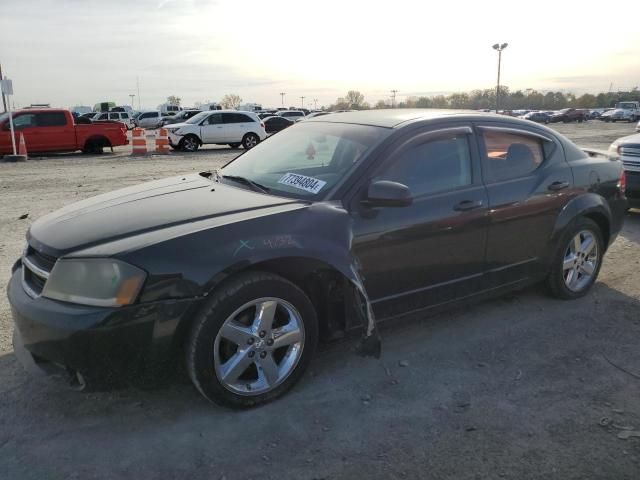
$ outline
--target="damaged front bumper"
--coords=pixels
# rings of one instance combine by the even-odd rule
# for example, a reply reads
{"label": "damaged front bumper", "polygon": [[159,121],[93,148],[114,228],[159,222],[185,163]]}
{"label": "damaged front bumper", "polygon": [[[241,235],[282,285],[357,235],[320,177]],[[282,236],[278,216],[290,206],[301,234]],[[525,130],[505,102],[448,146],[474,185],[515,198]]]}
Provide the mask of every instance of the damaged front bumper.
{"label": "damaged front bumper", "polygon": [[164,301],[117,308],[91,307],[56,301],[41,297],[32,298],[26,294],[21,283],[21,267],[13,273],[8,289],[8,296],[14,321],[14,351],[19,361],[31,372],[52,373],[56,371],[55,366],[78,372],[83,375],[103,380],[113,380],[145,372],[170,360],[175,349],[175,334],[177,326],[197,301],[193,299]]}

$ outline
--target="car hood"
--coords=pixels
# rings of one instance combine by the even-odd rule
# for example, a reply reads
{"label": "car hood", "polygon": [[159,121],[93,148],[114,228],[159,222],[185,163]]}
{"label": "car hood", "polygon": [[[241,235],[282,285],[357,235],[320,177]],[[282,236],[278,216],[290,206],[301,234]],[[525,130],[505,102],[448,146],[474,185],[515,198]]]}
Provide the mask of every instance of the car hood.
{"label": "car hood", "polygon": [[619,145],[640,145],[640,134],[634,134],[628,136],[617,139],[614,143],[614,144]]}
{"label": "car hood", "polygon": [[182,127],[189,126],[193,126],[193,124],[189,124],[183,121],[184,122],[180,122],[172,123],[171,126],[172,129],[178,129]]}
{"label": "car hood", "polygon": [[304,202],[250,191],[243,188],[217,183],[197,174],[192,174],[154,181],[107,193],[75,203],[42,217],[33,223],[28,234],[29,243],[38,250],[57,257],[68,253],[124,238],[161,229],[222,216],[268,209],[272,212],[280,207],[284,210],[290,209],[294,203],[303,206]]}

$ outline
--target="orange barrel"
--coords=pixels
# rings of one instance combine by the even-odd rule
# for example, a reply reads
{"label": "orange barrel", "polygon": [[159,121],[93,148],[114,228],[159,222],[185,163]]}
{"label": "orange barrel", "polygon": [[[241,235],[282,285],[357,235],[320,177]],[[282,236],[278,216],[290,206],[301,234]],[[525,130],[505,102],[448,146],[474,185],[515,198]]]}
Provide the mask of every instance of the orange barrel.
{"label": "orange barrel", "polygon": [[134,128],[132,131],[132,155],[145,155],[147,152],[147,147],[145,135],[145,130],[142,128]]}
{"label": "orange barrel", "polygon": [[164,128],[160,128],[157,133],[155,140],[155,154],[169,154],[169,146],[168,131]]}

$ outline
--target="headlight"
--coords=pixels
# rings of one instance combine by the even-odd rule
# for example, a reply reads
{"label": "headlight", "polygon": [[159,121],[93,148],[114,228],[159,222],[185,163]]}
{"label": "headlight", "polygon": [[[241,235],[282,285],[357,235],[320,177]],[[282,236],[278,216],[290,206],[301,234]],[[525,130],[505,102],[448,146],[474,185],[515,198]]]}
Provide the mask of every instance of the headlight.
{"label": "headlight", "polygon": [[134,302],[141,289],[147,274],[141,269],[120,261],[112,259],[62,259],[57,261],[48,279],[42,292],[42,296],[53,299],[74,303],[106,307],[112,307],[128,305]]}

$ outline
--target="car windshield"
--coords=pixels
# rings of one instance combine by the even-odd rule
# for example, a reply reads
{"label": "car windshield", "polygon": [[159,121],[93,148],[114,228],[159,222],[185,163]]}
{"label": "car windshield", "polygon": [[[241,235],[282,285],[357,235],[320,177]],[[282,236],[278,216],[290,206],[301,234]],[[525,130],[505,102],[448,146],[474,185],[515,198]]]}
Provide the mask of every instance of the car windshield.
{"label": "car windshield", "polygon": [[186,123],[192,124],[196,124],[199,123],[210,115],[210,112],[201,112],[187,120]]}
{"label": "car windshield", "polygon": [[224,176],[244,177],[269,189],[271,193],[294,198],[315,199],[323,195],[349,174],[353,167],[363,159],[366,152],[389,135],[391,130],[385,128],[359,125],[310,122],[294,125],[261,143],[225,166],[220,173]]}

